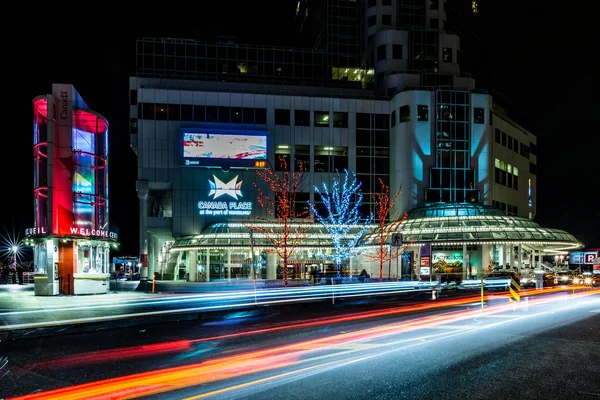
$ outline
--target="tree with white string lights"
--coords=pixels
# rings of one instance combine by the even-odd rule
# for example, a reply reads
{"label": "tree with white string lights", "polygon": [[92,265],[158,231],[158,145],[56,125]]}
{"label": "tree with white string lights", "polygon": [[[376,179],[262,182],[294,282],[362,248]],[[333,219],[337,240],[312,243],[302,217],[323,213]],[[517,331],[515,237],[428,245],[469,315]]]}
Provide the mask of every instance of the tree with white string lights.
{"label": "tree with white string lights", "polygon": [[[316,219],[320,222],[331,237],[333,249],[333,254],[322,254],[323,258],[331,259],[335,263],[338,277],[341,273],[341,261],[358,256],[362,252],[358,247],[359,242],[367,231],[373,218],[371,213],[365,220],[361,221],[360,207],[362,203],[361,183],[357,181],[355,173],[352,173],[352,181],[350,175],[346,169],[343,179],[337,172],[330,189],[325,182],[321,188],[314,186],[315,192],[319,194],[327,212],[326,216],[320,215],[317,209],[312,204],[312,209]],[[350,234],[355,229],[359,230]]]}

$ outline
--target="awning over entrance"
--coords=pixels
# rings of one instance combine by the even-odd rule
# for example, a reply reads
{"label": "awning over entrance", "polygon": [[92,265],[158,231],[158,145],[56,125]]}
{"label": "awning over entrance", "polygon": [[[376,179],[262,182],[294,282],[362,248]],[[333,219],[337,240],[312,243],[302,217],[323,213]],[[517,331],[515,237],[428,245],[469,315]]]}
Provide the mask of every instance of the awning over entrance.
{"label": "awning over entrance", "polygon": [[535,222],[525,218],[506,215],[501,211],[491,207],[474,204],[463,204],[443,203],[417,209],[410,212],[407,219],[399,227],[405,242],[424,243],[430,243],[434,245],[444,245],[521,243],[543,248],[547,251],[561,251],[583,247],[582,243],[569,233],[558,229],[543,228]]}

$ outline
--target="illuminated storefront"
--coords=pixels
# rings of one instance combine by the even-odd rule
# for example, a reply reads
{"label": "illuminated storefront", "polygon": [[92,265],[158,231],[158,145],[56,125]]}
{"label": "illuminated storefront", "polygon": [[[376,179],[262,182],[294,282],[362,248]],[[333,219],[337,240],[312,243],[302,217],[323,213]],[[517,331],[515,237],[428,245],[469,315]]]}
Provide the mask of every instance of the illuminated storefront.
{"label": "illuminated storefront", "polygon": [[[583,245],[572,235],[564,231],[556,229],[544,228],[532,220],[523,217],[509,216],[497,209],[476,204],[455,204],[439,203],[416,209],[410,212],[407,220],[400,225],[399,229],[402,233],[405,243],[410,243],[408,250],[414,252],[416,265],[430,267],[432,273],[454,275],[461,279],[480,276],[481,272],[487,273],[500,269],[510,269],[526,274],[542,268],[542,257],[545,255],[562,253],[566,250],[579,248]],[[428,247],[430,255],[426,263],[419,259],[422,247]]]}
{"label": "illuminated storefront", "polygon": [[104,117],[89,109],[72,85],[54,84],[52,94],[36,97],[33,102],[34,119],[34,227],[26,230],[27,243],[34,248],[35,295],[82,294],[108,293],[109,261],[110,246],[117,246],[117,234],[108,229],[108,122]]}

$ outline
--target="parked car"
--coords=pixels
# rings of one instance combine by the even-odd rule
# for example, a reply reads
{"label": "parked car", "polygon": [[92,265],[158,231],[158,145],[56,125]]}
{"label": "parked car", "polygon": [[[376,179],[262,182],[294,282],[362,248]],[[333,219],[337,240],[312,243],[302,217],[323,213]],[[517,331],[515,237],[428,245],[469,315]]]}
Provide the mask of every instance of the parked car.
{"label": "parked car", "polygon": [[562,285],[568,285],[572,284],[575,276],[575,273],[572,271],[562,271],[556,273],[557,284]]}

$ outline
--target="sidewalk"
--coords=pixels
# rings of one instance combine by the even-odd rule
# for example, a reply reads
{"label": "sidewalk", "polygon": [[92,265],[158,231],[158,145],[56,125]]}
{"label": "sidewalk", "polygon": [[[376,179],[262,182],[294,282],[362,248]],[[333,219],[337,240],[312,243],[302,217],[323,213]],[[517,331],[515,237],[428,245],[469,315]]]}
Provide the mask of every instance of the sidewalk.
{"label": "sidewalk", "polygon": [[62,295],[56,296],[35,296],[33,284],[18,285],[16,284],[9,284],[5,285],[0,285],[0,312],[5,312],[29,310],[35,309],[60,308],[111,303],[141,299],[155,298],[163,296],[159,294],[146,293],[142,291],[120,291],[116,293],[112,291],[107,294],[95,295],[66,296]]}

